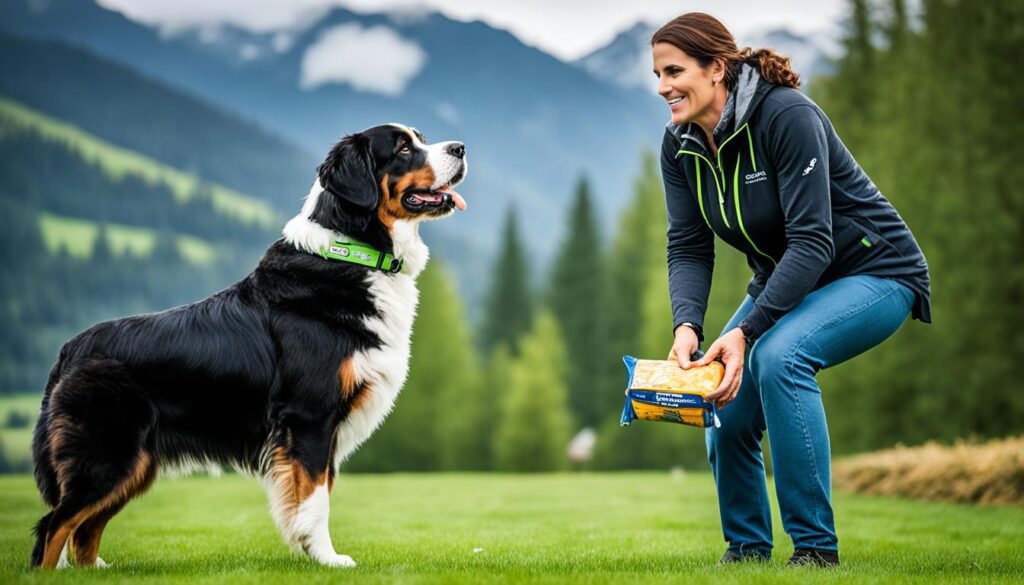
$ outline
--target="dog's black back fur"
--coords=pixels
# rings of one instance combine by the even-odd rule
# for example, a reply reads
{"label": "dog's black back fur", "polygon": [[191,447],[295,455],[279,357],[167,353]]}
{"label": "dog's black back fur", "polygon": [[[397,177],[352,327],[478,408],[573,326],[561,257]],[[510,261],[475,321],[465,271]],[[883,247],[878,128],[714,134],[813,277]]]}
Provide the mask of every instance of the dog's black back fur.
{"label": "dog's black back fur", "polygon": [[[304,419],[317,418],[330,410],[343,415],[339,392],[324,392],[325,387],[337,386],[338,365],[355,351],[379,345],[376,335],[363,326],[363,319],[376,313],[365,280],[366,270],[346,264],[325,262],[279,241],[272,245],[254,272],[239,283],[203,301],[159,313],[129,317],[96,325],[67,342],[54,369],[58,374],[97,367],[89,361],[102,357],[122,365],[155,410],[162,428],[154,447],[156,456],[166,465],[195,460],[237,465],[258,472],[259,458],[273,421],[301,424]],[[50,473],[36,477],[51,506],[56,504]],[[44,464],[48,460],[45,441],[35,441],[35,460]],[[61,392],[61,400],[71,400],[70,389]]]}

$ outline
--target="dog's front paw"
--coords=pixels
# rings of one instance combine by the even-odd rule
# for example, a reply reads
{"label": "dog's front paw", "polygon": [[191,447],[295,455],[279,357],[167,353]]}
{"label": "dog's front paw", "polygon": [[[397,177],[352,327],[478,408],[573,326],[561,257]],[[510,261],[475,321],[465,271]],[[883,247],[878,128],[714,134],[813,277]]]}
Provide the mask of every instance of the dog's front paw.
{"label": "dog's front paw", "polygon": [[353,568],[357,566],[356,562],[348,555],[336,554],[334,555],[318,559],[319,562],[327,566],[338,568]]}
{"label": "dog's front paw", "polygon": [[93,568],[101,569],[105,569],[110,568],[111,565],[103,560],[101,557],[97,557]]}

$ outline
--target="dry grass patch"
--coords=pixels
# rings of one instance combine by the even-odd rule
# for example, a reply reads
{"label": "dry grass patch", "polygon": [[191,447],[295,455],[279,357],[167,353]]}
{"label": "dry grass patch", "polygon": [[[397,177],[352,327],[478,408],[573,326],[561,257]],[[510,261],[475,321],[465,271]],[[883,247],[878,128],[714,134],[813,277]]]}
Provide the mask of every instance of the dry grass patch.
{"label": "dry grass patch", "polygon": [[897,495],[915,498],[984,504],[1024,506],[1024,436],[982,443],[959,442],[951,447],[930,443],[917,447],[901,447],[858,456],[836,462],[832,479],[839,490],[876,495]]}

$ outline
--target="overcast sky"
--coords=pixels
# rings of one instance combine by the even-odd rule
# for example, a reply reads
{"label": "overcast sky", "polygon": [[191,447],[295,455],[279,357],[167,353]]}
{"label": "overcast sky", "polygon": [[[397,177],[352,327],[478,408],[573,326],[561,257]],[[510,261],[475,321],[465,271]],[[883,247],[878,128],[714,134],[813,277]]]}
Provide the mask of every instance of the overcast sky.
{"label": "overcast sky", "polygon": [[523,41],[566,60],[574,59],[606,44],[619,32],[640,20],[660,24],[683,12],[696,10],[707,12],[717,17],[740,38],[747,32],[785,25],[798,32],[814,32],[831,28],[845,16],[847,4],[846,0],[775,0],[771,2],[744,0],[620,0],[610,1],[564,0],[156,0],[98,0],[101,5],[118,10],[134,19],[169,29],[226,22],[254,30],[264,31],[296,26],[315,18],[330,6],[341,5],[359,12],[376,12],[399,8],[407,10],[437,9],[451,18],[464,21],[478,19],[511,32]]}

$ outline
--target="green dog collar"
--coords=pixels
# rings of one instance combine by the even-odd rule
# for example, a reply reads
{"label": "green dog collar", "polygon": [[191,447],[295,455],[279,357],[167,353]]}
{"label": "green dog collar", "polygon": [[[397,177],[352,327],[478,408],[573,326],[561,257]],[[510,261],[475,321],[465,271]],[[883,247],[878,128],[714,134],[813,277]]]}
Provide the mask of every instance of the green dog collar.
{"label": "green dog collar", "polygon": [[321,248],[320,253],[324,259],[351,263],[392,273],[398,273],[402,269],[403,261],[397,258],[390,252],[383,252],[362,242],[350,241],[344,242],[336,241],[326,248]]}

